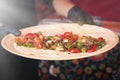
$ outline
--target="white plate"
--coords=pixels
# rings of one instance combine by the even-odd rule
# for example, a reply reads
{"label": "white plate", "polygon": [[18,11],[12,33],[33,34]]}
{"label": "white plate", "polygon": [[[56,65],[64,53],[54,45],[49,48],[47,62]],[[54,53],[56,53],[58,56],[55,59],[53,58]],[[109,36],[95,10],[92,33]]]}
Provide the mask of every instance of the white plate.
{"label": "white plate", "polygon": [[22,33],[21,36],[29,32],[33,33],[36,32],[41,31],[45,36],[59,34],[59,33],[63,33],[67,31],[72,32],[79,35],[80,36],[91,36],[96,38],[101,37],[103,37],[106,41],[107,44],[102,48],[94,52],[90,53],[83,53],[69,54],[69,52],[62,52],[51,50],[47,50],[31,48],[20,47],[16,45],[14,39],[15,41],[15,36],[11,34],[6,35],[2,40],[1,45],[2,43],[3,48],[12,53],[19,56],[35,59],[46,60],[68,60],[81,58],[90,57],[96,55],[101,54],[113,48],[114,47],[115,47],[119,40],[118,36],[113,32],[111,30],[104,28],[92,25],[87,25],[79,26],[78,24],[68,23],[59,23],[55,24],[49,24],[30,27],[22,29],[21,30]]}

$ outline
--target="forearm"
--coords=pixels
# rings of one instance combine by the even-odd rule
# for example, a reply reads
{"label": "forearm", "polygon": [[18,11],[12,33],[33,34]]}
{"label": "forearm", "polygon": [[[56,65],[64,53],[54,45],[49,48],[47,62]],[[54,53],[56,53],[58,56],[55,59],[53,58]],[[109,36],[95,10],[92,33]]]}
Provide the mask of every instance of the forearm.
{"label": "forearm", "polygon": [[53,6],[57,13],[65,17],[69,16],[68,15],[69,10],[74,6],[76,5],[72,3],[71,0],[53,0]]}

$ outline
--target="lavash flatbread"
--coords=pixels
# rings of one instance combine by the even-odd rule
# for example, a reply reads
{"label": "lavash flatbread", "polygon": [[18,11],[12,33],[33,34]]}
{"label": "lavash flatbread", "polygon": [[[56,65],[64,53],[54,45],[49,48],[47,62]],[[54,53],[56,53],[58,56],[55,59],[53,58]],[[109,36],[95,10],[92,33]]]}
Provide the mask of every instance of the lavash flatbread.
{"label": "lavash flatbread", "polygon": [[[100,54],[105,52],[113,48],[118,42],[118,36],[113,32],[111,30],[100,27],[93,25],[85,25],[81,26],[77,24],[69,23],[58,23],[56,24],[42,25],[30,27],[22,29],[21,28],[22,35],[19,37],[21,37],[26,34],[30,32],[30,33],[34,33],[40,31],[44,34],[43,35],[47,36],[52,35],[59,34],[69,31],[67,32],[71,32],[79,35],[80,36],[91,36],[96,38],[101,37],[103,37],[106,41],[106,45],[102,48],[94,52],[90,53],[81,53],[73,54],[69,54],[69,52],[61,52],[53,50],[47,50],[41,49],[29,48],[18,46],[17,46],[15,42],[14,43],[13,38],[16,38],[15,37],[15,36],[13,37],[13,35],[12,36],[12,40],[13,42],[10,45],[9,41],[6,39],[8,38],[4,38],[3,42],[3,44],[2,44],[4,48],[13,53],[17,55],[29,58],[35,59],[52,60],[67,60],[81,58],[88,57]],[[6,44],[9,46],[4,45],[5,42],[4,41],[7,41]],[[7,36],[10,38],[11,35]],[[14,48],[9,48],[11,46]]]}

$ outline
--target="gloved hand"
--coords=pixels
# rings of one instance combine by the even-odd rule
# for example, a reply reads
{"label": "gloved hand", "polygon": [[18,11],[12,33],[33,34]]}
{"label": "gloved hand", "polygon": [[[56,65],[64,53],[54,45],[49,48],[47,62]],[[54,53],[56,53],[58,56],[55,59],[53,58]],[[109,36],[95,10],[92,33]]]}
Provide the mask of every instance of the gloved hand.
{"label": "gloved hand", "polygon": [[71,8],[68,13],[68,17],[67,15],[68,19],[69,19],[73,22],[80,24],[80,25],[85,24],[94,24],[92,17],[81,9],[79,7],[75,6]]}
{"label": "gloved hand", "polygon": [[13,27],[7,26],[9,25],[4,25],[0,24],[0,39],[1,39],[5,36],[10,33],[16,36],[18,36],[22,33],[20,31]]}

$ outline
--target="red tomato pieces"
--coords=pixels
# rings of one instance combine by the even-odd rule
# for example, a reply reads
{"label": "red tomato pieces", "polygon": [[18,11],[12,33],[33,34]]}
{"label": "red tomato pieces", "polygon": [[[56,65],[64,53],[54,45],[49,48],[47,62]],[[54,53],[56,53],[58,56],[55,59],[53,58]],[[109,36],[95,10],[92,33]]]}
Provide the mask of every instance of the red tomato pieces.
{"label": "red tomato pieces", "polygon": [[79,37],[77,34],[73,34],[72,32],[65,32],[63,35],[63,39],[67,39],[71,42],[77,41]]}
{"label": "red tomato pieces", "polygon": [[27,33],[25,36],[25,38],[31,38],[29,39],[37,38],[40,36],[36,33]]}
{"label": "red tomato pieces", "polygon": [[74,53],[80,53],[81,51],[77,48],[71,48],[70,47],[69,52]]}
{"label": "red tomato pieces", "polygon": [[34,33],[32,34],[33,38],[38,38],[40,36],[36,33]]}
{"label": "red tomato pieces", "polygon": [[[43,43],[42,38],[44,37],[40,37],[42,36],[36,33],[27,33],[21,40],[21,42],[24,46],[25,43],[30,43],[31,44],[36,48],[42,49],[41,48],[43,47]],[[26,47],[29,47],[29,44],[28,45],[26,44]]]}
{"label": "red tomato pieces", "polygon": [[72,33],[70,32],[65,32],[63,35],[63,39],[68,38],[72,38]]}
{"label": "red tomato pieces", "polygon": [[28,38],[32,39],[33,37],[33,35],[32,37],[33,33],[27,33],[24,38]]}
{"label": "red tomato pieces", "polygon": [[76,34],[71,35],[73,36],[73,40],[75,41],[78,40],[79,36]]}
{"label": "red tomato pieces", "polygon": [[96,51],[98,46],[96,45],[95,44],[92,48],[87,51],[88,52],[90,52],[88,53],[92,52]]}
{"label": "red tomato pieces", "polygon": [[104,41],[103,37],[99,37],[98,40],[100,42]]}

